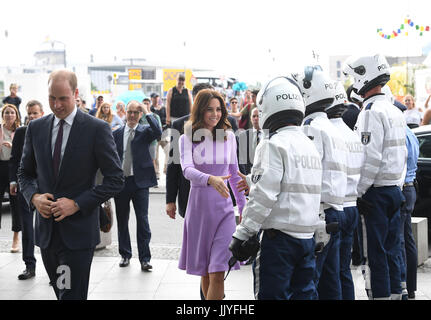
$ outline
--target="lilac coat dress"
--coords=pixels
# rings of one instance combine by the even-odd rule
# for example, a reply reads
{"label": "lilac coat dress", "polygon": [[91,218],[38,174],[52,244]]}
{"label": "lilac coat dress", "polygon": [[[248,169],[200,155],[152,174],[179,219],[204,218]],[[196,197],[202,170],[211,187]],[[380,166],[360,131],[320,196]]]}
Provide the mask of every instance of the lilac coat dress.
{"label": "lilac coat dress", "polygon": [[[227,131],[227,141],[215,141],[211,138],[206,138],[202,143],[192,143],[189,137],[183,134],[180,138],[180,146],[181,164],[184,176],[191,182],[191,186],[184,223],[183,240],[179,263],[179,268],[185,270],[188,274],[204,276],[210,273],[228,271],[228,261],[232,255],[228,248],[236,228],[235,218],[232,200],[229,196],[226,200],[211,186],[207,184],[209,176],[224,176],[231,175],[229,181],[235,196],[239,211],[241,214],[246,201],[244,194],[237,191],[236,185],[241,179],[237,173],[238,169],[235,134],[231,131]],[[231,269],[239,269],[238,263]]]}

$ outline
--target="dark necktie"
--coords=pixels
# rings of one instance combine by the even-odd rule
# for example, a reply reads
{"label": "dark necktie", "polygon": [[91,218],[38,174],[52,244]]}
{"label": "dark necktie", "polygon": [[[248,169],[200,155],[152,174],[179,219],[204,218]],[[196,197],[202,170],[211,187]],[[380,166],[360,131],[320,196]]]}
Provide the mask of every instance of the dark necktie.
{"label": "dark necktie", "polygon": [[53,161],[54,174],[56,178],[58,175],[61,158],[61,152],[63,136],[63,125],[66,121],[62,119],[61,121],[60,119],[60,124],[57,135],[54,148]]}
{"label": "dark necktie", "polygon": [[260,140],[260,133],[261,133],[258,129],[257,133],[256,146],[259,144]]}

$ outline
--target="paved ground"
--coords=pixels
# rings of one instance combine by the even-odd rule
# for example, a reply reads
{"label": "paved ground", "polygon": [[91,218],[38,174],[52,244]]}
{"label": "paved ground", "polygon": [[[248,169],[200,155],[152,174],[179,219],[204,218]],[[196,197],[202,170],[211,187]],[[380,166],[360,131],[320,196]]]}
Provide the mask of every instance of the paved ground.
{"label": "paved ground", "polygon": [[[89,300],[199,300],[199,277],[188,275],[177,267],[177,260],[165,259],[152,259],[153,272],[142,272],[137,258],[132,259],[129,267],[123,268],[118,267],[118,257],[101,257],[95,256],[93,262],[91,272],[89,290]],[[39,264],[36,277],[25,281],[18,281],[17,276],[23,268],[20,254],[6,253],[0,253],[0,300],[55,300],[55,296],[43,266]],[[231,272],[225,282],[225,300],[254,300],[251,266],[242,266],[240,270]],[[416,300],[431,300],[431,263],[418,269],[418,289],[416,293]],[[364,281],[359,270],[353,268],[352,273],[354,280],[357,300],[367,300],[364,288]],[[41,263],[41,258],[38,253],[35,258]]]}

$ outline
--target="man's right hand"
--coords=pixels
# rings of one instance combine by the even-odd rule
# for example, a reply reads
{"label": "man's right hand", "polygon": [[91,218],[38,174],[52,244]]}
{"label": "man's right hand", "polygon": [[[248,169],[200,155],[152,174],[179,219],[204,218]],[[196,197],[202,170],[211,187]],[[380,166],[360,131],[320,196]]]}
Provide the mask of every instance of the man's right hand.
{"label": "man's right hand", "polygon": [[54,197],[52,194],[48,193],[41,194],[35,193],[37,194],[34,194],[31,200],[31,201],[37,210],[41,215],[43,218],[48,219],[52,216],[51,207],[51,206],[54,201]]}
{"label": "man's right hand", "polygon": [[166,206],[166,212],[169,217],[173,219],[175,219],[176,211],[176,204],[173,202],[169,203],[167,203]]}

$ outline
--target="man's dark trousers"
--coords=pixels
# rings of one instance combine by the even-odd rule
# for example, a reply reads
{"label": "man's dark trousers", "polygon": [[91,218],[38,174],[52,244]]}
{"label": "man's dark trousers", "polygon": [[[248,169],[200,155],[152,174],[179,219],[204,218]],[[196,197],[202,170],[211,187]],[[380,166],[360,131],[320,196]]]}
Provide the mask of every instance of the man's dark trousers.
{"label": "man's dark trousers", "polygon": [[405,205],[401,209],[401,250],[402,254],[401,256],[403,260],[401,274],[402,282],[406,282],[406,285],[408,293],[414,293],[417,288],[417,274],[418,256],[417,249],[411,225],[411,214],[413,211],[416,200],[416,191],[414,185],[410,186],[405,186],[402,191],[406,201]]}
{"label": "man's dark trousers", "polygon": [[136,216],[137,226],[137,241],[139,257],[140,262],[150,262],[151,258],[149,245],[151,237],[151,233],[149,225],[148,215],[149,199],[149,188],[139,188],[135,182],[134,176],[130,176],[125,178],[125,188],[115,197],[116,215],[118,224],[119,254],[124,258],[132,258],[132,253],[130,235],[128,226],[130,211],[130,201],[132,200]]}
{"label": "man's dark trousers", "polygon": [[394,294],[401,295],[401,271],[400,222],[400,207],[404,197],[399,187],[395,186],[373,187],[372,185],[362,197],[365,200],[373,204],[374,208],[365,214],[364,217],[366,228],[366,235],[367,248],[371,278],[371,286],[373,298],[387,298]]}
{"label": "man's dark trousers", "polygon": [[58,224],[62,222],[53,221],[53,231],[51,240],[49,246],[45,249],[41,249],[41,254],[43,262],[58,300],[86,300],[87,298],[90,270],[95,248],[91,248],[79,250],[71,250],[66,247],[58,231]]}
{"label": "man's dark trousers", "polygon": [[23,260],[28,270],[35,270],[36,266],[36,260],[34,254],[34,230],[33,223],[34,213],[30,210],[26,201],[21,192],[17,191],[18,209],[21,218],[22,232],[22,246],[23,254],[22,252]]}

